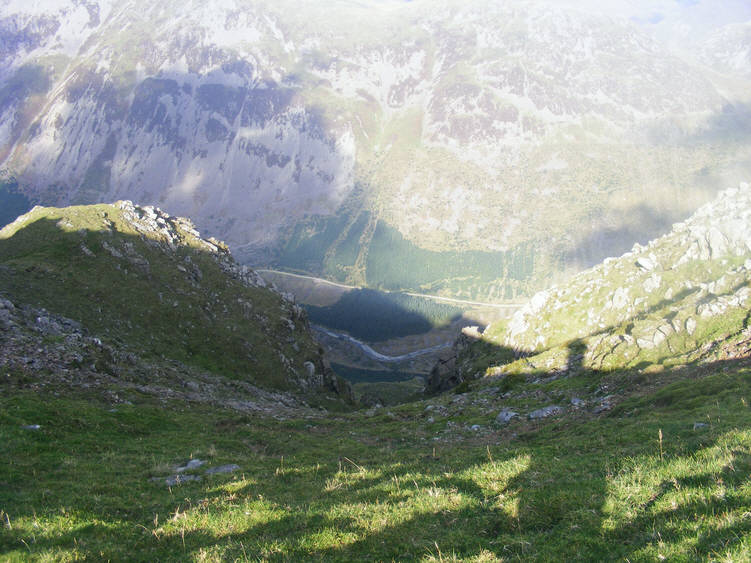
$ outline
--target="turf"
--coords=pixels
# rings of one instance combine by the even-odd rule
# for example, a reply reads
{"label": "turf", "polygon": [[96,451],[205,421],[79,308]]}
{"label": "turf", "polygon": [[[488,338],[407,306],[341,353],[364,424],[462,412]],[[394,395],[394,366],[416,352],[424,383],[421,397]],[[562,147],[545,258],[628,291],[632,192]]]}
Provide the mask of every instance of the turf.
{"label": "turf", "polygon": [[[751,412],[751,371],[746,362],[689,366],[644,385],[632,386],[615,409],[603,415],[578,414],[545,421],[515,420],[504,428],[493,423],[496,411],[481,400],[489,381],[478,382],[463,396],[463,407],[446,418],[427,415],[457,403],[457,394],[395,407],[283,420],[251,416],[228,410],[143,398],[115,406],[96,397],[68,396],[62,388],[43,396],[5,383],[0,394],[0,559],[11,561],[134,560],[147,561],[340,561],[375,560],[470,561],[553,560],[690,561],[697,560],[742,561],[751,558]],[[173,487],[149,479],[166,475],[191,457],[206,460],[211,467],[236,462],[241,470]],[[535,388],[552,394],[561,382],[540,385],[525,384],[508,405],[519,410]],[[634,377],[630,372],[608,374],[609,381]],[[23,427],[39,423],[38,431]]]}

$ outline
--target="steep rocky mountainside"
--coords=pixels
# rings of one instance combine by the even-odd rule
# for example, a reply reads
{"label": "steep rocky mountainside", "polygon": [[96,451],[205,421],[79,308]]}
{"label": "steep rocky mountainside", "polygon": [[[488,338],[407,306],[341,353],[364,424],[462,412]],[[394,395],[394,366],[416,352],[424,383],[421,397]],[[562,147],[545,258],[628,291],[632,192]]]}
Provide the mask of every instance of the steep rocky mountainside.
{"label": "steep rocky mountainside", "polygon": [[702,49],[702,56],[706,62],[716,68],[718,67],[724,71],[751,77],[751,21],[743,24],[734,24],[723,27],[706,40]]}
{"label": "steep rocky mountainside", "polygon": [[289,297],[270,289],[255,272],[236,263],[224,244],[214,239],[202,239],[189,220],[172,216],[152,207],[138,207],[125,200],[112,204],[58,208],[35,208],[0,231],[0,321],[3,325],[1,362],[10,370],[19,370],[37,383],[48,380],[76,385],[123,386],[145,392],[149,389],[166,389],[165,394],[189,392],[208,401],[220,396],[236,402],[268,395],[262,388],[295,393],[304,400],[334,392],[347,399],[350,393],[348,386],[334,375],[312,336],[304,311]]}
{"label": "steep rocky mountainside", "polygon": [[645,245],[636,244],[632,250],[617,258],[608,258],[600,265],[577,275],[568,283],[538,293],[504,326],[491,327],[457,349],[451,364],[438,366],[433,374],[432,388],[439,389],[484,375],[548,373],[558,377],[576,375],[584,371],[607,372],[618,369],[663,369],[695,362],[708,362],[748,356],[751,352],[751,191],[747,183],[738,188],[726,190],[714,201],[702,207],[686,221],[674,225],[671,232]]}
{"label": "steep rocky mountainside", "polygon": [[42,393],[59,394],[104,400],[113,405],[127,405],[148,396],[162,402],[178,401],[184,404],[204,404],[279,418],[315,414],[308,401],[316,399],[315,393],[268,390],[239,379],[229,378],[179,361],[145,356],[138,350],[116,342],[111,343],[91,335],[79,322],[53,314],[46,310],[24,305],[16,306],[9,300],[0,297],[0,365],[5,371],[5,391],[26,389]]}
{"label": "steep rocky mountainside", "polygon": [[630,23],[594,16],[539,1],[503,2],[414,1],[410,2],[237,2],[229,0],[148,3],[138,0],[115,3],[108,0],[26,3],[13,0],[0,9],[0,160],[34,202],[59,205],[128,199],[160,205],[193,218],[202,230],[226,240],[241,259],[303,270],[358,284],[496,299],[529,294],[560,274],[626,250],[637,239],[645,242],[710,198],[716,189],[749,168],[748,83],[741,73],[721,77],[676,58]]}

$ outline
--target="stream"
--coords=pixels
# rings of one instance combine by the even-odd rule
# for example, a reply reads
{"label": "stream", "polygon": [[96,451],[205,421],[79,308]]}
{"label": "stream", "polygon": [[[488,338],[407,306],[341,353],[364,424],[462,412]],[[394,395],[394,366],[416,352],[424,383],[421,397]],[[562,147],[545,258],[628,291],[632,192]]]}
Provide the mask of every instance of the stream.
{"label": "stream", "polygon": [[376,351],[367,344],[348,335],[334,332],[322,327],[318,325],[313,325],[314,329],[339,340],[347,341],[356,345],[370,357],[376,360],[389,363],[399,362],[411,359],[423,355],[435,352],[450,347],[452,343],[448,342],[396,356],[387,356]]}

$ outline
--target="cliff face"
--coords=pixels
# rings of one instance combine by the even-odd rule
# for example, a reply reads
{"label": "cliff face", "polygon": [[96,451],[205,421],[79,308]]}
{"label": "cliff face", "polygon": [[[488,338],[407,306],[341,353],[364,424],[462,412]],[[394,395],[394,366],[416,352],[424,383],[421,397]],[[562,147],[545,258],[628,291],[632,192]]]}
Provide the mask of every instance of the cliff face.
{"label": "cliff face", "polygon": [[[158,205],[194,219],[203,231],[227,241],[240,260],[277,263],[371,286],[419,288],[500,300],[536,289],[563,271],[579,269],[626,250],[637,239],[644,243],[712,197],[718,186],[744,172],[749,146],[745,75],[738,74],[716,86],[715,75],[677,59],[631,24],[536,2],[334,2],[335,18],[317,2],[160,2],[92,0],[39,5],[11,2],[0,9],[3,50],[0,60],[0,161],[35,202],[56,206],[126,199]],[[391,267],[392,261],[414,264],[411,278]],[[447,272],[445,265],[459,263],[461,272]],[[495,260],[495,269],[477,266]]]}
{"label": "cliff face", "polygon": [[[0,280],[8,305],[3,311],[45,309],[45,315],[61,316],[67,321],[49,321],[55,326],[69,322],[106,345],[116,357],[123,349],[137,355],[142,363],[171,361],[239,383],[311,395],[331,391],[348,398],[348,386],[335,377],[312,337],[304,311],[289,297],[272,290],[254,271],[235,262],[225,244],[215,239],[203,239],[188,219],[170,216],[158,209],[122,201],[115,204],[62,208],[36,208],[0,231]],[[16,315],[13,323],[24,334],[39,328]],[[63,331],[66,342],[70,335]]]}

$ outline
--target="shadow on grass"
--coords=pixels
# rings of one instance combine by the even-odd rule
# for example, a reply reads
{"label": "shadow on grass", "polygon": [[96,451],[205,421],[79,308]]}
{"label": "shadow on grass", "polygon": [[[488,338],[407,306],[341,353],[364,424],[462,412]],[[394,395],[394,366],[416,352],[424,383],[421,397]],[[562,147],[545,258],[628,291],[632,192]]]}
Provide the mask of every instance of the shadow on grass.
{"label": "shadow on grass", "polygon": [[[167,490],[150,482],[133,460],[111,473],[128,473],[133,479],[116,487],[116,499],[98,507],[84,492],[86,484],[69,485],[62,477],[90,479],[86,471],[55,470],[49,459],[80,431],[76,428],[32,448],[34,454],[10,481],[6,470],[0,477],[6,494],[0,495],[0,507],[18,520],[59,518],[63,506],[71,520],[62,531],[46,536],[29,525],[3,530],[0,553],[24,557],[26,540],[33,556],[69,550],[87,558],[180,560],[186,558],[224,560],[413,560],[423,558],[574,560],[650,559],[663,552],[676,556],[706,558],[738,548],[751,531],[751,521],[741,515],[751,510],[751,496],[743,485],[751,467],[751,442],[732,434],[745,415],[728,409],[729,402],[751,393],[746,359],[685,368],[681,378],[705,377],[700,385],[685,381],[671,391],[698,408],[684,412],[680,402],[660,406],[655,394],[636,398],[596,424],[592,418],[524,423],[526,432],[515,441],[502,432],[489,436],[485,444],[474,441],[448,443],[420,441],[423,431],[407,422],[350,419],[313,421],[311,429],[295,421],[276,423],[232,415],[214,425],[221,435],[211,435],[210,425],[190,429],[189,414],[156,413],[148,432],[130,436],[126,426],[88,438],[90,445],[78,448],[92,472],[102,450],[147,451],[172,460],[191,443],[200,448],[219,438],[245,468],[243,478],[215,478]],[[704,434],[691,430],[687,423],[705,412],[728,421]],[[85,428],[92,413],[57,410],[62,427],[73,417]],[[24,443],[12,439],[6,442],[9,456],[19,456]],[[660,458],[656,441],[658,427],[666,433],[664,460]],[[52,498],[44,502],[33,490],[58,486]],[[249,452],[253,443],[265,444],[266,455]],[[158,420],[183,417],[163,430]],[[642,419],[627,414],[636,408],[648,414]],[[44,458],[49,469],[37,469]],[[237,416],[238,425],[226,422]]]}

